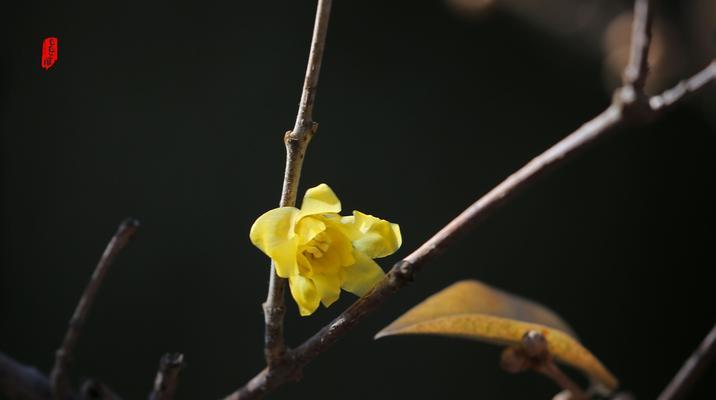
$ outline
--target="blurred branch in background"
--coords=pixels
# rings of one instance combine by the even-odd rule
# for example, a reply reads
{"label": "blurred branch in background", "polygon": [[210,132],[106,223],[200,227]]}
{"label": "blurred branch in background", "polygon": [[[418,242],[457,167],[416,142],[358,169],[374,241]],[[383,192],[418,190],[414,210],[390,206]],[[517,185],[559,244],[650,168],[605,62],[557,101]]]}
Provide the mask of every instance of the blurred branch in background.
{"label": "blurred branch in background", "polygon": [[93,304],[96,296],[114,260],[134,236],[139,226],[139,222],[132,218],[127,218],[119,226],[116,232],[107,245],[73,314],[60,348],[56,351],[55,360],[49,379],[35,368],[24,366],[0,353],[0,391],[12,399],[21,399],[36,400],[40,399],[71,400],[77,399],[112,400],[120,398],[103,384],[93,380],[84,381],[78,393],[73,389],[68,372],[69,366],[82,329]]}
{"label": "blurred branch in background", "polygon": [[154,383],[153,389],[149,396],[149,400],[171,400],[174,396],[178,382],[179,373],[180,373],[184,366],[184,356],[180,353],[168,353],[161,358],[158,371]]}
{"label": "blurred branch in background", "polygon": [[[581,54],[584,58],[601,60],[605,91],[611,92],[620,85],[621,76],[629,59],[631,30],[634,13],[626,2],[615,0],[547,0],[536,2],[528,0],[445,0],[448,8],[461,18],[473,18],[477,24],[482,18],[488,18],[491,11],[503,12],[538,29],[571,52]],[[716,3],[712,0],[691,0],[682,2],[657,2],[663,9],[655,22],[648,61],[651,67],[645,92],[653,94],[664,90],[675,83],[681,76],[709,62],[716,53]],[[711,110],[716,103],[716,93],[710,93],[701,99],[703,110]],[[716,115],[706,113],[712,124],[716,127]]]}
{"label": "blurred branch in background", "polygon": [[36,368],[24,365],[16,361],[0,352],[0,391],[7,399],[42,400],[52,399],[50,386],[48,378]]}
{"label": "blurred branch in background", "polygon": [[103,282],[115,258],[132,238],[139,226],[139,221],[129,218],[120,224],[117,231],[108,244],[97,265],[71,319],[61,347],[56,351],[55,362],[50,375],[50,380],[53,396],[56,400],[63,400],[73,397],[73,391],[68,374],[68,370],[81,330],[84,325],[97,293]]}
{"label": "blurred branch in background", "polygon": [[699,346],[689,358],[661,394],[657,400],[677,400],[685,398],[695,383],[714,359],[716,356],[716,324],[703,340]]}

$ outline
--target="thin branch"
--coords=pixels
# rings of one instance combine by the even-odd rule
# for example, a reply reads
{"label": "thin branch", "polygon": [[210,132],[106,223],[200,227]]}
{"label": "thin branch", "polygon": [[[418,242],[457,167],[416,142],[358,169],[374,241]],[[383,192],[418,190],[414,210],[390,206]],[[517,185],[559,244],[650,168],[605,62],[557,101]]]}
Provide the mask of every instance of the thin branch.
{"label": "thin branch", "polygon": [[695,383],[703,373],[716,356],[716,324],[714,326],[699,346],[684,364],[658,398],[658,400],[676,400],[685,398]]}
{"label": "thin branch", "polygon": [[638,93],[642,95],[649,67],[648,64],[648,55],[651,39],[651,29],[653,18],[653,8],[650,0],[636,0],[635,2],[632,29],[630,54],[628,64],[625,69],[623,79],[623,86],[632,88]]}
{"label": "thin branch", "polygon": [[68,329],[61,346],[56,353],[54,365],[50,375],[53,398],[57,400],[64,400],[72,397],[72,390],[67,370],[82,328],[93,303],[96,295],[115,257],[125,246],[135,233],[139,225],[138,221],[130,218],[122,222],[117,231],[108,244],[98,263],[69,323]]}
{"label": "thin branch", "polygon": [[649,104],[650,108],[656,111],[662,111],[671,107],[679,102],[685,97],[699,91],[705,86],[716,79],[716,59],[711,64],[697,74],[686,80],[681,81],[674,87],[663,92],[662,94],[654,96],[649,99]]}
{"label": "thin branch", "polygon": [[553,360],[550,360],[542,366],[535,368],[536,371],[546,376],[555,382],[561,388],[570,393],[570,400],[586,400],[590,398],[576,383],[559,368]]}
{"label": "thin branch", "polygon": [[322,60],[324,52],[330,13],[332,4],[332,0],[319,0],[317,8],[312,39],[302,93],[296,120],[291,136],[297,140],[313,131],[314,127],[314,123],[312,116]]}
{"label": "thin branch", "polygon": [[[302,166],[308,144],[317,129],[317,125],[313,120],[312,114],[315,100],[321,63],[323,56],[332,0],[318,0],[317,10],[307,68],[300,102],[296,120],[293,130],[286,132],[284,139],[287,155],[280,206],[283,207],[295,205]],[[265,354],[267,365],[271,366],[279,364],[283,359],[286,352],[283,335],[283,323],[285,311],[284,296],[286,281],[277,275],[275,269],[275,265],[272,261],[267,299],[263,306],[265,321]]]}
{"label": "thin branch", "polygon": [[[499,206],[536,181],[538,177],[553,168],[560,165],[598,139],[625,126],[650,120],[666,107],[651,108],[648,101],[629,104],[624,104],[615,96],[615,102],[597,116],[532,160],[471,205],[421,246],[395,265],[369,293],[355,302],[335,319],[289,353],[285,363],[276,368],[264,369],[247,384],[225,398],[231,400],[259,398],[281,385],[300,377],[302,368],[331,346],[365,317],[376,309],[388,298],[412,280],[422,266],[441,253],[459,237],[471,229]],[[698,84],[689,85],[689,92],[694,93],[703,89],[710,82],[716,80],[712,65],[685,82],[698,81]],[[674,105],[684,99],[684,96],[677,96],[669,105]],[[651,99],[662,97],[677,89],[675,88]],[[641,112],[633,112],[638,107]]]}
{"label": "thin branch", "polygon": [[154,383],[153,389],[149,396],[149,400],[169,400],[173,399],[179,379],[179,374],[185,365],[183,353],[168,353],[161,358],[159,368]]}

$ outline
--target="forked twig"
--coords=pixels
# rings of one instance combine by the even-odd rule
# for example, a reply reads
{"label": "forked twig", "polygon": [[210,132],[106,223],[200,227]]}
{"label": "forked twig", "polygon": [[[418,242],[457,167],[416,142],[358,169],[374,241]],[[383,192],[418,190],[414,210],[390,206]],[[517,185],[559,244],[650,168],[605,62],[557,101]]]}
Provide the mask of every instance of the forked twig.
{"label": "forked twig", "polygon": [[79,302],[69,323],[68,328],[60,348],[56,352],[54,365],[50,375],[50,383],[54,400],[64,400],[73,397],[72,388],[68,374],[68,367],[81,331],[96,296],[116,255],[123,249],[135,233],[139,225],[137,220],[129,218],[122,222],[103,253]]}

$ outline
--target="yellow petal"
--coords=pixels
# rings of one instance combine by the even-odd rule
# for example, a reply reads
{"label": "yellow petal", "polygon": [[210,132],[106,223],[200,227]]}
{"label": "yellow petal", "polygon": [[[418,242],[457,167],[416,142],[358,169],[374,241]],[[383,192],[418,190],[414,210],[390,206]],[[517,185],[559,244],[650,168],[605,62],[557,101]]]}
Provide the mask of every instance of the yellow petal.
{"label": "yellow petal", "polygon": [[309,217],[304,217],[306,218],[301,218],[298,222],[295,230],[297,235],[299,236],[299,244],[302,245],[307,243],[313,239],[320,233],[326,230],[326,225],[321,221],[317,218]]}
{"label": "yellow petal", "polygon": [[315,274],[311,277],[314,283],[322,304],[326,307],[328,307],[336,301],[339,297],[341,288],[340,279],[337,272],[334,274]]}
{"label": "yellow petal", "polygon": [[341,203],[335,194],[329,186],[325,184],[321,184],[307,190],[302,203],[300,213],[300,217],[311,215],[329,213],[339,213],[341,210]]}
{"label": "yellow petal", "polygon": [[352,217],[343,217],[340,222],[350,229],[346,232],[352,240],[356,250],[364,253],[371,258],[379,258],[387,256],[395,252],[402,245],[402,238],[399,226],[382,219],[354,210]]}
{"label": "yellow petal", "polygon": [[350,266],[343,268],[343,279],[342,288],[347,291],[357,295],[362,296],[375,286],[383,278],[385,274],[378,264],[369,257],[359,251],[355,251],[354,256],[356,263]]}
{"label": "yellow petal", "polygon": [[307,316],[313,313],[317,308],[320,302],[320,298],[313,281],[300,275],[293,275],[289,277],[289,285],[292,296],[298,305],[301,316]]}
{"label": "yellow petal", "polygon": [[253,224],[250,231],[250,238],[253,244],[261,250],[273,260],[275,265],[277,274],[285,278],[291,275],[298,273],[298,267],[296,259],[298,240],[294,232],[295,223],[299,210],[292,207],[281,207],[269,211],[260,216]]}

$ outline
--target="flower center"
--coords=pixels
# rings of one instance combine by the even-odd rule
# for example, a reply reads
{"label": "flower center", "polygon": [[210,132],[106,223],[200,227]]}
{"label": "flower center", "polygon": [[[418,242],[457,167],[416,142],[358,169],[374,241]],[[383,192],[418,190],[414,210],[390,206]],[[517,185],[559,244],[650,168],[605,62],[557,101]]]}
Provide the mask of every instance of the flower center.
{"label": "flower center", "polygon": [[331,242],[330,237],[324,232],[320,232],[322,233],[317,234],[313,239],[306,244],[303,250],[304,255],[315,259],[323,257],[324,253],[329,249]]}

